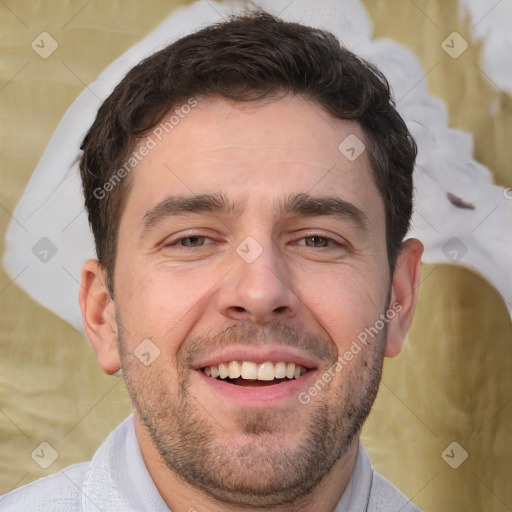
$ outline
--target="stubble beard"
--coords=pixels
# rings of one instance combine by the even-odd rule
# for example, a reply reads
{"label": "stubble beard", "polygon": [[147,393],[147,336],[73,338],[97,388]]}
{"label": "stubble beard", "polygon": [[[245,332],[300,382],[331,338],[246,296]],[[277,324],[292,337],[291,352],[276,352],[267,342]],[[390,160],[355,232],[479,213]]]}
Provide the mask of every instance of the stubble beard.
{"label": "stubble beard", "polygon": [[[311,492],[326,476],[351,447],[369,413],[375,399],[381,378],[386,336],[385,327],[368,346],[363,348],[346,367],[342,368],[330,384],[305,406],[298,401],[287,410],[241,412],[234,418],[243,441],[224,439],[221,424],[209,415],[196,399],[190,385],[191,370],[151,365],[145,368],[127,349],[119,327],[119,341],[123,372],[133,405],[163,462],[170,470],[193,487],[222,502],[245,508],[291,506],[306,501]],[[280,435],[296,418],[295,410],[300,412],[302,434],[293,446],[275,442],[272,436]],[[207,347],[210,340],[206,337],[194,341]],[[241,326],[236,335],[241,335],[245,327]],[[287,333],[293,333],[293,328],[287,327]],[[249,335],[238,339],[252,339]],[[305,415],[305,407],[309,407],[309,413]],[[322,343],[333,343],[325,338]],[[278,325],[276,330],[285,333]]]}

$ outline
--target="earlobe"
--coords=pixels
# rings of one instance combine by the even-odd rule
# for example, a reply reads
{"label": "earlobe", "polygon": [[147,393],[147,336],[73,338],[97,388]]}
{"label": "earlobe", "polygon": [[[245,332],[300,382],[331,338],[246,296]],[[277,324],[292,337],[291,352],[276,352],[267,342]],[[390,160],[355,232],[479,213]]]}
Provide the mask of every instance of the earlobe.
{"label": "earlobe", "polygon": [[423,245],[418,239],[408,239],[403,244],[398,256],[393,277],[390,303],[389,308],[395,312],[393,316],[389,315],[390,319],[388,326],[387,340],[385,354],[388,357],[393,357],[399,354],[401,350],[406,336],[413,319],[419,288],[421,272],[421,258],[423,251]]}
{"label": "earlobe", "polygon": [[97,260],[89,260],[82,266],[81,286],[79,296],[79,300],[84,327],[88,338],[96,354],[99,365],[108,374],[114,374],[120,367],[120,360],[117,341],[117,328],[115,304],[111,297],[107,287],[104,270]]}

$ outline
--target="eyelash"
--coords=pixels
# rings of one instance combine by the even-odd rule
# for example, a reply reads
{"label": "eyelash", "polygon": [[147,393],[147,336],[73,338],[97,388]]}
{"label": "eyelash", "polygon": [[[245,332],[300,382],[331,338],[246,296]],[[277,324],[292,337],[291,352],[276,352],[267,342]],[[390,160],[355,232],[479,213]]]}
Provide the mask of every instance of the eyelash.
{"label": "eyelash", "polygon": [[[165,244],[165,247],[177,247],[181,249],[186,249],[186,250],[205,247],[207,245],[214,245],[212,244],[205,244],[197,246],[185,246],[179,244],[184,240],[195,238],[200,238],[212,240],[212,238],[206,235],[199,233],[191,233],[186,236],[183,236],[169,243]],[[330,246],[320,247],[307,246],[306,244],[299,244],[307,247],[311,247],[316,248],[327,249],[337,247],[344,247],[345,245],[337,241],[330,237],[317,233],[309,233],[296,240],[305,240],[309,238],[319,238],[331,244]]]}
{"label": "eyelash", "polygon": [[[298,240],[305,240],[309,238],[319,238],[331,244],[330,246],[322,247],[317,247],[320,248],[325,249],[339,247],[343,247],[343,244],[337,241],[330,237],[320,234],[315,233],[313,234],[309,234],[302,237]],[[300,244],[310,248],[312,246],[307,246],[306,244]]]}

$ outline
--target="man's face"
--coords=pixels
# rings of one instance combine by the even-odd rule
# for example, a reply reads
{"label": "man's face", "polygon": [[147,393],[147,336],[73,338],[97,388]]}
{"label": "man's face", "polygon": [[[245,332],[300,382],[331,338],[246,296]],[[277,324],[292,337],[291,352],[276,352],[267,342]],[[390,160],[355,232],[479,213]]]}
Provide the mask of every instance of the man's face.
{"label": "man's face", "polygon": [[[261,104],[235,104],[221,99],[204,99],[137,166],[120,224],[115,279],[115,305],[119,327],[121,358],[127,386],[135,406],[135,422],[169,467],[190,483],[221,499],[254,504],[270,504],[307,494],[354,444],[377,392],[385,344],[385,328],[348,363],[320,384],[308,403],[298,397],[319,382],[366,328],[372,327],[388,307],[390,283],[386,253],[384,206],[372,178],[366,151],[354,160],[350,151],[344,153],[337,148],[348,136],[367,142],[361,128],[356,123],[333,119],[312,102],[296,97]],[[214,376],[235,360],[247,378],[221,379]],[[182,208],[174,199],[210,195],[200,203],[192,199]],[[260,367],[260,378],[271,379],[297,369],[293,379],[254,380]]]}

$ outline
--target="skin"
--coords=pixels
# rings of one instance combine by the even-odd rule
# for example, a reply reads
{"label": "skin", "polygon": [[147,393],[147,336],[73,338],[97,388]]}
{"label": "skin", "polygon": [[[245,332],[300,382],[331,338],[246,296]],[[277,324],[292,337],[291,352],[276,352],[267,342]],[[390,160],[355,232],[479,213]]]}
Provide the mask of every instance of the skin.
{"label": "skin", "polygon": [[[238,104],[219,98],[205,98],[133,170],[130,194],[121,219],[112,300],[106,286],[104,270],[95,259],[84,264],[80,300],[86,332],[103,370],[110,374],[122,367],[134,407],[135,430],[146,466],[163,499],[173,511],[204,510],[263,510],[265,506],[280,511],[332,511],[343,494],[355,463],[360,429],[375,396],[384,356],[398,355],[413,317],[420,276],[421,243],[413,238],[404,243],[391,279],[386,253],[384,206],[371,174],[366,152],[351,162],[337,148],[350,133],[365,143],[367,137],[357,123],[334,119],[309,99],[288,97],[272,102]],[[315,361],[315,368],[300,390],[307,390],[346,352],[361,331],[371,326],[395,302],[402,307],[384,329],[307,404],[300,403],[296,396],[281,402],[244,406],[218,394],[193,366],[213,352],[236,345],[258,349],[276,345],[295,348]],[[237,211],[192,213],[162,218],[144,229],[144,218],[171,194],[223,193],[230,203],[244,206]],[[276,203],[301,192],[316,197],[335,196],[353,205],[365,215],[365,229],[352,219],[282,213]],[[161,351],[150,365],[141,364],[133,352],[147,338]],[[253,237],[263,252],[249,264],[235,250],[248,237]],[[314,449],[322,460],[314,462]],[[278,492],[276,482],[286,487]]]}

